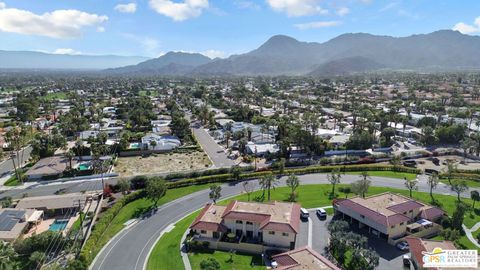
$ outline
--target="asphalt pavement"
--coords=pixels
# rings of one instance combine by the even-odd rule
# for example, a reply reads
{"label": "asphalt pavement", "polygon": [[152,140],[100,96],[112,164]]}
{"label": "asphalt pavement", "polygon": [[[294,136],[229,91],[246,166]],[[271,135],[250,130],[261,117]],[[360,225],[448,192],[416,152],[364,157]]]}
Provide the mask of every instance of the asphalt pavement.
{"label": "asphalt pavement", "polygon": [[[157,212],[151,216],[140,221],[134,225],[123,231],[112,241],[108,244],[105,248],[97,257],[96,261],[92,264],[91,269],[95,270],[102,269],[123,269],[138,270],[143,269],[148,259],[148,254],[151,248],[153,248],[155,241],[168,226],[180,220],[185,216],[203,207],[206,203],[210,202],[207,190],[203,190],[181,198],[159,208]],[[401,189],[405,189],[404,180],[380,177],[371,177],[372,186],[380,186]],[[328,183],[326,174],[312,174],[299,176],[302,185],[309,184],[324,184]],[[222,185],[222,199],[240,194],[243,190],[242,185],[238,183],[236,184],[226,184]],[[351,183],[359,179],[359,175],[344,175],[341,182],[345,184]],[[434,193],[454,195],[446,186],[439,186]],[[425,182],[421,181],[419,184],[419,191],[427,192],[429,189]],[[283,177],[279,183],[279,186],[284,186],[286,177]],[[254,180],[250,180],[254,185],[258,189],[258,181]],[[326,241],[323,239],[314,240],[313,242],[321,243]],[[468,197],[469,193],[464,193],[463,196]]]}
{"label": "asphalt pavement", "polygon": [[198,142],[201,146],[204,151],[206,152],[213,164],[213,167],[217,168],[230,167],[235,165],[235,162],[227,157],[227,155],[222,147],[218,145],[203,127],[193,127],[193,132]]}

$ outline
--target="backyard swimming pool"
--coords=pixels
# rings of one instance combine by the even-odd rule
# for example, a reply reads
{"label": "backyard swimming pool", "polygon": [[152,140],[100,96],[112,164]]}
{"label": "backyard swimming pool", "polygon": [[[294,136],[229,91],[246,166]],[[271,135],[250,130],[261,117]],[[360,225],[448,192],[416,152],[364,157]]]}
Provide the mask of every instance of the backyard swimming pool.
{"label": "backyard swimming pool", "polygon": [[85,170],[89,170],[91,166],[91,164],[89,163],[81,163],[83,164],[79,164],[78,169],[78,170],[82,171]]}
{"label": "backyard swimming pool", "polygon": [[63,231],[67,225],[68,224],[68,220],[55,220],[54,223],[51,224],[49,228],[50,231]]}
{"label": "backyard swimming pool", "polygon": [[137,142],[133,143],[130,143],[129,148],[130,149],[140,149],[141,147],[141,143]]}

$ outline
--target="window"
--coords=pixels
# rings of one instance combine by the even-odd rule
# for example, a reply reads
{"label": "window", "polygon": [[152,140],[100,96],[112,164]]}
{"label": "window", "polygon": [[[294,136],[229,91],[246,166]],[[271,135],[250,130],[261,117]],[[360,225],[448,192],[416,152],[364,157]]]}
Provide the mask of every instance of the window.
{"label": "window", "polygon": [[392,225],[391,228],[394,228],[395,226],[396,225]]}
{"label": "window", "polygon": [[274,231],[270,231],[268,232],[270,235],[274,235],[276,233]]}
{"label": "window", "polygon": [[414,210],[410,210],[409,213],[412,213],[413,211]]}
{"label": "window", "polygon": [[290,235],[289,234],[284,232],[281,234],[286,237]]}
{"label": "window", "polygon": [[243,221],[239,220],[236,220],[236,224],[243,224]]}
{"label": "window", "polygon": [[245,223],[248,225],[253,225],[253,223],[248,221]]}
{"label": "window", "polygon": [[403,223],[405,222],[402,222],[401,221],[400,226],[405,224]]}
{"label": "window", "polygon": [[206,230],[201,230],[200,233],[202,234],[206,234],[207,233]]}
{"label": "window", "polygon": [[402,213],[405,215],[408,213],[406,212]]}
{"label": "window", "polygon": [[364,215],[360,215],[361,218],[365,218],[365,216]]}

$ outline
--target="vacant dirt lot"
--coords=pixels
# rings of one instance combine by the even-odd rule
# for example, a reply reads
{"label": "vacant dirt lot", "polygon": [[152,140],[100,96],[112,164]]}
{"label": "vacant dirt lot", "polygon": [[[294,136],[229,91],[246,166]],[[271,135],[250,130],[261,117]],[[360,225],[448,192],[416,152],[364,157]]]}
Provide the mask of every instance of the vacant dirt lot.
{"label": "vacant dirt lot", "polygon": [[156,174],[203,169],[209,167],[211,163],[207,155],[202,152],[194,152],[190,153],[173,153],[157,154],[142,158],[141,156],[129,157],[122,157],[118,158],[118,162],[115,168],[115,172],[119,173],[122,177],[151,174]]}

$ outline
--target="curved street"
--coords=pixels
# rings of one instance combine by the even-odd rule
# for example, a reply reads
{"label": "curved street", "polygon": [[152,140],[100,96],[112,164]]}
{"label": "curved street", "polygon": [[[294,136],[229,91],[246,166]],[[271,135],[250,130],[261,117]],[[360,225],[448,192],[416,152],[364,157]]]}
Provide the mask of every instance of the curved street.
{"label": "curved street", "polygon": [[[105,269],[123,269],[140,270],[145,269],[148,258],[148,254],[163,231],[187,215],[201,208],[210,201],[208,195],[209,190],[202,190],[171,202],[160,207],[154,215],[143,219],[123,230],[104,247],[90,267],[90,269],[96,270]],[[371,177],[372,186],[388,187],[399,189],[405,189],[404,181],[400,179],[396,179],[383,177]],[[298,176],[302,185],[309,184],[328,184],[326,174],[310,174]],[[226,198],[240,194],[243,190],[242,185],[239,183],[235,184],[226,184],[222,185],[222,198]],[[446,185],[440,183],[434,191],[436,194],[455,195]],[[429,191],[425,176],[419,176],[418,191],[427,192]],[[357,180],[361,177],[357,175],[343,175],[342,180],[342,184],[348,184]],[[285,186],[285,176],[279,181],[279,186]],[[255,185],[258,189],[257,180],[251,180]],[[468,192],[461,195],[464,197],[470,197]]]}

